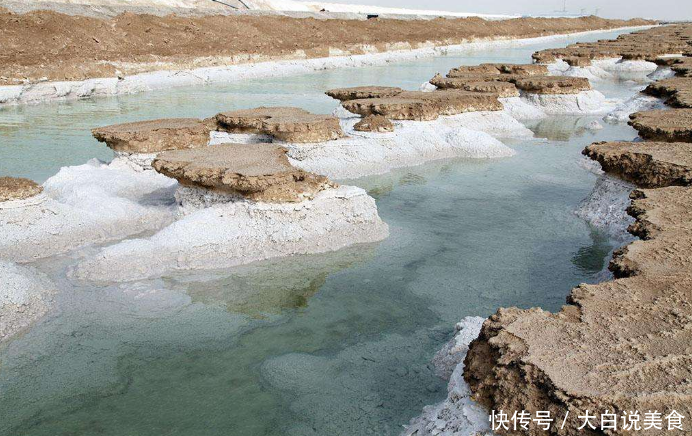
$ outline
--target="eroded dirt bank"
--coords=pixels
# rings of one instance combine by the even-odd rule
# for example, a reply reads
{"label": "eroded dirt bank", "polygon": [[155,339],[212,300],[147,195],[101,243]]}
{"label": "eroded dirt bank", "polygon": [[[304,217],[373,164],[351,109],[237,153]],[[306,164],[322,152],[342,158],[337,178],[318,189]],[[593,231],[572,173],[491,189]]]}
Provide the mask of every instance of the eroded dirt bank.
{"label": "eroded dirt bank", "polygon": [[401,48],[415,48],[425,45],[451,45],[475,38],[526,38],[593,30],[654,24],[645,20],[610,20],[593,17],[572,19],[562,18],[525,18],[497,21],[488,21],[478,18],[422,20],[320,20],[309,18],[302,19],[276,16],[220,16],[189,17],[124,14],[108,19],[66,15],[49,11],[37,11],[18,15],[0,7],[0,85],[12,85],[42,81],[76,81],[90,78],[119,76],[158,70],[191,68],[275,59],[323,57],[338,54],[357,54]]}
{"label": "eroded dirt bank", "polygon": [[[640,187],[631,193],[632,204],[627,211],[637,221],[627,229],[641,239],[615,252],[610,267],[617,279],[595,285],[581,285],[573,289],[561,311],[554,314],[538,309],[502,308],[485,322],[479,337],[471,345],[466,359],[464,376],[473,391],[473,398],[489,409],[506,413],[548,411],[554,419],[547,432],[532,423],[528,429],[499,428],[500,434],[553,434],[558,435],[597,434],[630,434],[623,426],[622,416],[638,411],[642,420],[648,411],[657,411],[661,417],[660,425],[646,426],[639,421],[637,434],[668,434],[669,422],[666,418],[674,411],[684,416],[681,430],[673,430],[678,434],[692,434],[692,206],[692,150],[689,136],[664,134],[692,129],[692,121],[685,117],[688,109],[632,114],[632,125],[646,138],[653,127],[640,125],[643,119],[657,127],[656,142],[619,142],[592,144],[583,152],[600,163],[607,173],[634,183]],[[618,38],[617,42],[592,43],[585,52],[578,44],[556,55],[573,59],[577,54],[587,60],[617,55],[619,49],[630,58],[654,57],[662,65],[685,65],[690,58],[656,58],[675,47],[688,54],[692,25],[656,29]],[[617,427],[601,431],[601,414],[616,413]],[[677,90],[689,89],[692,79],[678,67],[679,77],[674,80]],[[598,418],[590,422],[597,427],[583,428],[586,411]],[[659,46],[640,44],[654,34]],[[674,126],[658,126],[666,120],[674,120]]]}

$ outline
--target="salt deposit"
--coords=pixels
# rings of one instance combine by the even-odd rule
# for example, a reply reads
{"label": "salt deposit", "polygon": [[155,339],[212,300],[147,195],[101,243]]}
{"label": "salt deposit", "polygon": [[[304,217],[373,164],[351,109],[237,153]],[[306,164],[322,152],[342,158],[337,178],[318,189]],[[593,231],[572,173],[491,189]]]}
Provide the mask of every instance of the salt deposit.
{"label": "salt deposit", "polygon": [[607,100],[603,94],[597,90],[581,91],[577,94],[535,94],[522,92],[521,97],[513,97],[500,99],[504,107],[504,111],[512,117],[518,120],[540,119],[552,115],[589,115],[604,114],[615,107],[615,103]]}
{"label": "salt deposit", "polygon": [[[342,118],[342,126],[348,137],[340,140],[314,144],[285,144],[291,164],[306,171],[325,175],[333,179],[347,179],[385,173],[395,168],[418,165],[428,161],[452,157],[485,158],[508,157],[514,155],[514,151],[487,133],[463,127],[461,124],[473,125],[473,121],[482,120],[484,116],[467,113],[447,117],[443,116],[433,121],[396,121],[394,132],[388,133],[360,132],[352,129],[359,118]],[[490,121],[485,125],[489,130],[504,131],[497,125],[492,125],[492,121],[505,123],[504,130],[509,135],[519,132],[524,137],[528,136],[527,129],[505,114],[488,116]]]}
{"label": "salt deposit", "polygon": [[35,197],[9,208],[0,208],[0,257],[7,258],[17,261],[27,261],[66,252],[81,246],[118,239],[162,227],[172,220],[174,212],[174,191],[176,182],[152,171],[136,172],[118,160],[109,165],[93,160],[84,165],[65,167],[43,184],[44,192],[37,201]]}
{"label": "salt deposit", "polygon": [[79,279],[101,281],[127,281],[159,276],[179,270],[223,268],[281,256],[327,252],[355,244],[379,241],[388,236],[388,227],[379,218],[374,200],[363,189],[347,186],[320,191],[314,199],[297,203],[264,203],[245,201],[236,201],[214,204],[209,207],[192,212],[148,238],[127,240],[105,248],[91,258],[80,262],[74,270],[74,276]]}
{"label": "salt deposit", "polygon": [[592,191],[575,212],[580,217],[596,228],[606,233],[614,239],[622,242],[633,240],[632,236],[627,231],[627,227],[634,222],[633,218],[627,214],[626,210],[630,203],[629,194],[635,187],[631,184],[622,180],[606,175],[601,175]]}
{"label": "salt deposit", "polygon": [[613,123],[625,123],[629,120],[629,116],[633,113],[637,112],[658,109],[665,109],[665,104],[661,99],[643,94],[636,94],[636,95],[620,103],[602,119],[605,121]]}
{"label": "salt deposit", "polygon": [[592,60],[590,66],[571,66],[561,59],[547,66],[551,75],[557,75],[575,77],[583,77],[593,81],[604,80],[617,80],[621,81],[632,80],[638,82],[645,82],[651,79],[650,75],[657,71],[658,66],[655,63],[641,60],[623,60],[618,58]]}
{"label": "salt deposit", "polygon": [[44,275],[35,269],[0,260],[0,303],[0,342],[16,334],[28,326],[47,312],[55,290],[53,283]]}
{"label": "salt deposit", "polygon": [[487,411],[471,399],[471,391],[463,377],[464,365],[463,361],[467,353],[469,344],[479,335],[484,318],[478,317],[466,317],[456,325],[456,335],[435,357],[435,362],[438,372],[445,373],[451,371],[447,398],[439,404],[424,407],[421,415],[413,419],[405,429],[401,436],[447,435],[462,436],[488,435],[492,434],[489,424]]}

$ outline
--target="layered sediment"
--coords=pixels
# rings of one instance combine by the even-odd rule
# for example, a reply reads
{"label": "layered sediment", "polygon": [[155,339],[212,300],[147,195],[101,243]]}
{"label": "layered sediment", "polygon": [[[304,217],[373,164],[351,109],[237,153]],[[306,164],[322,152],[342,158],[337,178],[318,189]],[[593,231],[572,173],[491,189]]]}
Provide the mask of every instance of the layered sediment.
{"label": "layered sediment", "polygon": [[224,112],[215,116],[220,130],[235,133],[245,133],[269,135],[277,140],[296,143],[309,143],[329,141],[344,137],[337,117],[327,115],[316,115],[302,109],[293,107],[262,107],[253,109]]}
{"label": "layered sediment", "polygon": [[273,144],[224,144],[195,150],[180,150],[163,153],[156,158],[152,165],[155,170],[178,181],[181,185],[202,188],[255,201],[278,203],[287,202],[297,202],[313,198],[319,191],[335,186],[326,177],[306,172],[293,167],[289,162],[284,148]]}
{"label": "layered sediment", "polygon": [[173,119],[160,119],[114,125],[96,128],[92,130],[92,134],[98,141],[103,142],[110,148],[116,152],[144,154],[157,153],[162,151],[203,147],[207,145],[211,128],[209,124],[194,118],[177,118]]}
{"label": "layered sediment", "polygon": [[[689,333],[692,319],[692,150],[686,132],[692,127],[692,120],[678,110],[641,112],[632,116],[632,123],[642,137],[659,141],[595,143],[587,147],[583,153],[599,162],[606,173],[639,185],[630,195],[631,203],[626,212],[635,219],[627,230],[640,239],[616,251],[610,264],[615,280],[593,285],[581,285],[573,289],[561,311],[554,314],[538,309],[502,308],[485,322],[478,337],[470,346],[465,362],[464,378],[469,383],[474,399],[490,410],[502,411],[511,417],[514,412],[526,411],[533,416],[539,411],[548,411],[553,419],[546,430],[532,423],[525,429],[511,427],[496,429],[499,434],[560,435],[595,434],[629,434],[622,424],[630,422],[621,417],[637,412],[642,415],[654,411],[660,414],[662,425],[638,428],[643,434],[668,434],[668,416],[675,412],[687,418],[692,415],[692,337]],[[576,45],[555,55],[578,55],[590,59],[617,54],[630,59],[653,58],[680,48],[691,26],[672,26],[609,42],[599,42],[587,47]],[[601,428],[601,415],[611,413],[618,417],[618,424],[609,430]],[[586,412],[595,416],[594,427],[583,429]],[[690,423],[683,419],[681,435],[690,433]],[[547,54],[541,51],[536,58],[542,58]],[[657,43],[638,46],[648,41]]]}
{"label": "layered sediment", "polygon": [[36,11],[23,14],[16,14],[0,10],[0,46],[4,47],[0,66],[0,85],[16,85],[44,81],[79,81],[92,78],[118,77],[150,71],[197,68],[266,60],[326,57],[332,55],[359,54],[397,49],[459,44],[474,39],[501,38],[528,38],[564,33],[654,24],[646,20],[610,20],[593,17],[575,18],[527,18],[493,21],[476,18],[421,20],[354,20],[299,18],[280,16],[249,16],[245,15],[190,17],[170,15],[161,17],[128,13],[109,19],[102,19],[68,15],[47,11]]}
{"label": "layered sediment", "polygon": [[671,110],[659,110],[639,112],[631,114],[629,124],[637,130],[640,137],[649,140],[657,141],[680,142],[692,142],[692,109],[675,109]]}

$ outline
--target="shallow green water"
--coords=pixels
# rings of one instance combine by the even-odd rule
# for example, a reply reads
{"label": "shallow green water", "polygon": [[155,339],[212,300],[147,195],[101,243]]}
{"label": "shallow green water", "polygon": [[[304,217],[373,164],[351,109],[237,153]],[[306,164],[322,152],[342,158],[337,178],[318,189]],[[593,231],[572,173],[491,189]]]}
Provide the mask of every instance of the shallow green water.
{"label": "shallow green water", "polygon": [[[510,143],[519,153],[513,158],[488,161],[458,160],[436,162],[354,182],[375,196],[381,217],[390,225],[391,237],[381,243],[317,256],[301,256],[218,272],[169,277],[158,280],[97,288],[76,287],[65,278],[65,268],[86,252],[40,264],[62,287],[53,312],[33,329],[0,350],[0,435],[48,435],[395,435],[423,406],[444,399],[447,384],[434,375],[429,360],[451,335],[454,323],[468,315],[488,316],[501,306],[559,308],[571,286],[595,279],[612,245],[572,213],[594,186],[595,176],[579,166],[580,150],[593,140],[632,139],[636,134],[627,126],[608,126],[591,134],[572,119],[553,119],[531,127],[548,140]],[[298,105],[314,111],[329,112],[336,104],[320,93],[329,87],[377,83],[415,88],[432,74],[462,63],[497,61],[525,62],[537,47],[487,52],[471,58],[440,58],[402,65],[325,72],[306,76],[97,100],[1,110],[2,136],[0,171],[44,179],[66,163],[81,163],[94,156],[108,158],[103,148],[88,137],[88,127],[114,122],[166,116],[207,116],[224,109],[262,105]],[[613,87],[608,92],[625,93],[625,88]]]}

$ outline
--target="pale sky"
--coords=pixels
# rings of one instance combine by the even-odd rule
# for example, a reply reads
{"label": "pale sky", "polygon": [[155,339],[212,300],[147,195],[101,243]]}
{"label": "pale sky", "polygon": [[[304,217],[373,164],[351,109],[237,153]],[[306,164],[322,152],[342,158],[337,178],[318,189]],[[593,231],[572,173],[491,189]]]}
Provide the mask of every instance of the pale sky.
{"label": "pale sky", "polygon": [[[563,8],[563,0],[439,0],[435,1],[405,0],[326,0],[335,3],[365,4],[392,7],[442,10],[468,12],[506,14],[547,14]],[[610,18],[621,18],[642,17],[669,20],[692,20],[692,0],[566,0],[566,9],[571,13],[580,13],[582,9],[592,15],[598,7],[600,16]]]}

